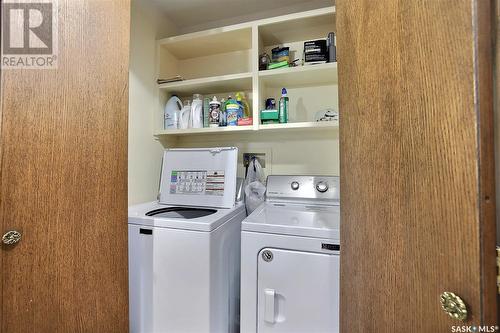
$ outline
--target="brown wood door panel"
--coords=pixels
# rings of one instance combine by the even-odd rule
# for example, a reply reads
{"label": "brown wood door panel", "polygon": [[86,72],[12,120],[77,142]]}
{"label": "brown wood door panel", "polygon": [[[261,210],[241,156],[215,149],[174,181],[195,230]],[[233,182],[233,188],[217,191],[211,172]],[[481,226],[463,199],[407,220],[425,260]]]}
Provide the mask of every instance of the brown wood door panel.
{"label": "brown wood door panel", "polygon": [[466,324],[495,323],[496,310],[494,284],[494,200],[493,173],[493,151],[491,147],[491,93],[491,54],[486,41],[489,37],[489,2],[476,0],[390,1],[337,0],[337,21],[341,125],[340,129],[342,208],[341,247],[341,327],[343,332],[449,332],[452,325],[460,325],[441,310],[438,296],[445,291],[455,292],[466,301],[470,314]]}
{"label": "brown wood door panel", "polygon": [[128,70],[130,11],[129,0],[110,1],[90,0],[81,1],[59,0],[59,35],[58,70],[2,70],[2,104],[0,210],[2,230],[20,230],[23,235],[21,242],[12,248],[2,246],[2,314],[1,331],[6,333],[29,332],[65,332],[128,332],[127,237],[127,146]]}
{"label": "brown wood door panel", "polygon": [[[495,157],[495,165],[496,169],[495,178],[495,186],[497,190],[500,186],[500,111],[500,0],[495,0],[494,3],[492,13],[493,26],[494,60],[493,77],[494,75],[494,97],[495,101],[494,112],[494,130],[495,148],[496,152]],[[500,217],[498,214],[500,207],[496,206],[497,216],[497,230],[496,235],[497,241],[497,245],[500,245]],[[496,203],[500,202],[500,191],[496,190]],[[497,303],[499,310],[500,308],[500,291],[497,296]],[[500,310],[497,312],[497,321],[500,322]]]}

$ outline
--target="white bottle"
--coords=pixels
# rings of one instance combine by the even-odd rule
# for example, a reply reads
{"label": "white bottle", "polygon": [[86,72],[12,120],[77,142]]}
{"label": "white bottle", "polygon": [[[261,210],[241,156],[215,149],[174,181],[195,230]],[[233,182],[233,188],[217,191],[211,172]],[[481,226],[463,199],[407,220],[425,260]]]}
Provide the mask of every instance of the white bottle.
{"label": "white bottle", "polygon": [[181,100],[175,95],[170,98],[166,104],[164,114],[164,129],[175,129],[179,128],[179,114],[183,106]]}
{"label": "white bottle", "polygon": [[190,126],[191,105],[190,100],[186,100],[182,109],[179,114],[179,128],[182,129],[186,129],[190,127]]}
{"label": "white bottle", "polygon": [[216,96],[214,96],[212,100],[209,104],[210,111],[209,114],[209,126],[212,127],[219,127],[220,117],[221,114],[220,109],[221,103],[218,101]]}
{"label": "white bottle", "polygon": [[203,128],[203,100],[201,95],[199,94],[194,94],[193,96],[193,100],[191,106],[191,127],[194,128]]}

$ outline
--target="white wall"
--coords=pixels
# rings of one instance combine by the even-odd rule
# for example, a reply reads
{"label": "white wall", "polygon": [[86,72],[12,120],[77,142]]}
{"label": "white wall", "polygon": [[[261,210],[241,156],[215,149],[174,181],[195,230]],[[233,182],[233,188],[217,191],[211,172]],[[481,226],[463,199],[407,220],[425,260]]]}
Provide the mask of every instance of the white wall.
{"label": "white wall", "polygon": [[283,133],[258,131],[258,134],[224,134],[217,136],[199,136],[185,137],[177,142],[177,147],[189,148],[196,147],[235,146],[239,149],[239,155],[238,177],[244,177],[244,171],[242,160],[242,154],[246,152],[251,153],[266,153],[266,175],[272,174],[293,175],[339,175],[339,150],[338,129],[328,129],[323,131],[314,132],[300,131]]}
{"label": "white wall", "polygon": [[129,72],[129,140],[128,186],[128,194],[129,204],[155,200],[157,194],[161,160],[163,146],[153,138],[153,115],[158,107],[158,97],[157,92],[155,59],[156,51],[156,39],[167,37],[176,33],[176,29],[163,17],[150,8],[145,6],[141,0],[133,0],[131,11],[130,67]]}

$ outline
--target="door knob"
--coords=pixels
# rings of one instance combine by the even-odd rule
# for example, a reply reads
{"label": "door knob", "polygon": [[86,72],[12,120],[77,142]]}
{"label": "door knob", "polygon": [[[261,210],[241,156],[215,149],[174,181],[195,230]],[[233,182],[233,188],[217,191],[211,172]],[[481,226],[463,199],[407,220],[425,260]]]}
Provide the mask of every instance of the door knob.
{"label": "door knob", "polygon": [[451,317],[458,320],[463,321],[467,318],[467,308],[464,302],[460,297],[455,294],[451,292],[443,292],[440,297],[441,305],[442,309]]}
{"label": "door knob", "polygon": [[22,234],[17,231],[12,230],[5,233],[2,238],[2,242],[7,245],[12,245],[17,243],[21,240]]}

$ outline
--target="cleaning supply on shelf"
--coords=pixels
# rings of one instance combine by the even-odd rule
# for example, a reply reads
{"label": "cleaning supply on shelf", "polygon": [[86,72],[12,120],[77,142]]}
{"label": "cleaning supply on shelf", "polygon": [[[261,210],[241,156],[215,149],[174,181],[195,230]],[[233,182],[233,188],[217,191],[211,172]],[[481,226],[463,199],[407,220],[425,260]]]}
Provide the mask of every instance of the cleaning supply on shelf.
{"label": "cleaning supply on shelf", "polygon": [[191,108],[191,104],[190,100],[184,100],[184,105],[182,109],[179,114],[179,128],[181,129],[185,129],[189,128],[190,124]]}
{"label": "cleaning supply on shelf", "polygon": [[324,38],[319,40],[308,41],[304,42],[304,64],[314,64],[325,63],[327,60],[327,42]]}
{"label": "cleaning supply on shelf", "polygon": [[[244,108],[242,103],[241,98],[236,97],[236,102],[238,103],[239,107],[238,114],[237,116],[238,120],[244,117]],[[238,94],[235,95],[238,96]]]}
{"label": "cleaning supply on shelf", "polygon": [[220,113],[219,122],[219,126],[223,127],[227,126],[227,119],[226,106],[226,102],[224,98],[222,98],[221,101]]}
{"label": "cleaning supply on shelf", "polygon": [[334,32],[330,32],[328,35],[327,39],[328,57],[328,62],[335,62],[337,61],[336,56],[335,34]]}
{"label": "cleaning supply on shelf", "polygon": [[179,114],[182,109],[183,105],[181,100],[174,94],[167,102],[165,107],[164,116],[164,129],[175,129],[179,128]]}
{"label": "cleaning supply on shelf", "polygon": [[288,47],[276,47],[271,50],[272,54],[272,63],[277,63],[285,61],[288,63],[290,59],[289,55],[290,51],[289,52],[290,48]]}
{"label": "cleaning supply on shelf", "polygon": [[227,102],[226,103],[226,108],[225,106],[227,117],[227,126],[237,126],[238,124],[238,115],[241,109],[241,105],[235,100],[230,96]]}
{"label": "cleaning supply on shelf", "polygon": [[237,124],[239,126],[249,126],[253,124],[253,118],[251,117],[244,117],[246,118],[242,118],[238,119]]}
{"label": "cleaning supply on shelf", "polygon": [[204,128],[208,128],[209,126],[209,116],[210,110],[209,108],[210,98],[206,97],[203,101],[203,126]]}
{"label": "cleaning supply on shelf", "polygon": [[194,128],[203,128],[203,104],[202,95],[198,94],[194,94],[193,96],[193,100],[191,104],[191,127]]}
{"label": "cleaning supply on shelf", "polygon": [[245,93],[243,92],[237,92],[235,96],[237,101],[242,107],[242,114],[240,118],[249,118],[251,117],[250,108],[248,101],[246,100]]}
{"label": "cleaning supply on shelf", "polygon": [[289,66],[290,56],[290,48],[288,47],[276,47],[272,49],[271,63],[268,64],[267,68],[270,69],[274,69],[283,67],[287,67]]}
{"label": "cleaning supply on shelf", "polygon": [[209,104],[210,110],[209,116],[209,121],[210,127],[219,127],[220,109],[221,103],[218,101],[216,96],[214,96],[212,100]]}
{"label": "cleaning supply on shelf", "polygon": [[269,64],[268,69],[275,69],[279,68],[288,67],[289,65],[288,61],[281,61],[283,62],[273,63]]}
{"label": "cleaning supply on shelf", "polygon": [[272,124],[279,123],[279,113],[277,109],[265,109],[267,110],[262,110],[260,111],[260,115],[261,123],[264,124]]}
{"label": "cleaning supply on shelf", "polygon": [[278,108],[279,114],[279,123],[287,123],[288,121],[289,97],[288,99],[287,95],[287,91],[285,87],[282,90],[282,95],[279,102],[279,110]]}
{"label": "cleaning supply on shelf", "polygon": [[265,107],[266,105],[266,110],[272,110],[276,109],[276,102],[275,98],[268,98],[267,100],[266,98]]}

